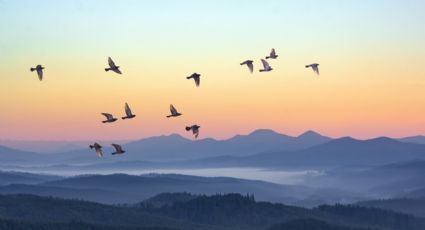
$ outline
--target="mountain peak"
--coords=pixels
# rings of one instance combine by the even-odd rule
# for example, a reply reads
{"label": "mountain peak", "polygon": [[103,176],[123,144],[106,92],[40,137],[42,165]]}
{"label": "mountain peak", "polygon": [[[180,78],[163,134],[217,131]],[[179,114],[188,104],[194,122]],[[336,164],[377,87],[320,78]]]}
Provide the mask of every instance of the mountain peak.
{"label": "mountain peak", "polygon": [[247,135],[249,136],[253,136],[262,135],[260,136],[267,135],[284,135],[279,133],[278,133],[271,129],[258,129],[256,130],[255,130],[249,134]]}
{"label": "mountain peak", "polygon": [[314,137],[322,137],[322,135],[321,134],[316,132],[312,130],[309,130],[299,135],[298,138]]}

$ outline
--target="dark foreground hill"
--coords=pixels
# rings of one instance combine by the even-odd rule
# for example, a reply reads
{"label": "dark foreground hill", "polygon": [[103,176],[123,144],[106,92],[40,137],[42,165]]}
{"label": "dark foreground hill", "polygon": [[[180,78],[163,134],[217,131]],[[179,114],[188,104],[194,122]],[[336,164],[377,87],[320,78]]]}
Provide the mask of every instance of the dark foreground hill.
{"label": "dark foreground hill", "polygon": [[[264,230],[268,229],[275,230],[281,229],[300,230],[364,230],[369,229],[392,230],[425,230],[425,220],[408,215],[372,208],[364,208],[356,206],[337,205],[333,206],[323,206],[313,209],[308,209],[266,202],[258,202],[250,195],[244,196],[235,194],[192,197],[186,201],[181,201],[182,194],[177,194],[177,201],[171,204],[159,207],[142,204],[137,206],[112,206],[83,201],[41,197],[30,195],[0,195],[0,229],[112,229],[174,229],[187,230],[192,229],[203,230]],[[172,194],[167,194],[167,200],[172,200]]]}

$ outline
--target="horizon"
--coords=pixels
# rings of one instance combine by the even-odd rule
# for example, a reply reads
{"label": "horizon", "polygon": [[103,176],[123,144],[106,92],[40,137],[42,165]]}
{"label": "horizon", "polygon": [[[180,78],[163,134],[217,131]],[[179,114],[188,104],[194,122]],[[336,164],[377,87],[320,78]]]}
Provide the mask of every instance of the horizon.
{"label": "horizon", "polygon": [[425,137],[425,135],[419,134],[415,135],[403,136],[395,136],[381,135],[365,138],[358,138],[351,135],[333,136],[318,132],[310,129],[297,134],[291,134],[270,129],[264,128],[259,128],[250,131],[246,133],[237,133],[228,137],[224,138],[205,137],[201,137],[197,139],[193,139],[190,135],[184,135],[180,133],[175,133],[155,135],[132,139],[114,139],[80,140],[72,140],[50,139],[43,140],[31,139],[0,139],[0,146],[2,142],[34,142],[38,143],[47,142],[54,142],[62,143],[75,144],[79,142],[84,143],[88,143],[100,141],[107,142],[114,142],[114,141],[126,144],[130,142],[139,141],[151,138],[165,137],[176,136],[192,141],[199,141],[211,139],[217,141],[223,141],[231,139],[240,136],[247,136],[251,135],[256,132],[261,131],[267,131],[273,132],[280,135],[284,135],[290,137],[297,138],[307,133],[313,132],[315,134],[330,138],[334,140],[348,137],[357,140],[371,140],[381,138],[399,139],[415,137]]}

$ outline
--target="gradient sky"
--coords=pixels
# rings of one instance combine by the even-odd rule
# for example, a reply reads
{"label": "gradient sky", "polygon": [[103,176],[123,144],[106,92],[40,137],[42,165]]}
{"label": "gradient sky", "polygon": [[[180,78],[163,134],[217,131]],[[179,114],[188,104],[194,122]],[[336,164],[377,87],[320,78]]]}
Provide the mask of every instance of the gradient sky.
{"label": "gradient sky", "polygon": [[[425,1],[391,0],[360,1],[356,0],[238,1],[218,0],[94,1],[42,1],[0,0],[0,139],[63,140],[135,139],[155,135],[178,133],[189,137],[183,126],[195,123],[201,125],[201,137],[227,138],[239,133],[244,134],[258,128],[269,128],[294,136],[311,129],[333,137],[350,135],[361,139],[383,135],[395,137],[425,134]],[[125,101],[129,103],[137,117],[132,120],[120,121],[110,124],[102,124],[101,111],[122,116]],[[268,73],[258,73],[259,59],[267,55],[273,46],[280,57],[270,62],[274,70]],[[123,76],[104,71],[109,55],[123,70]],[[29,68],[41,63],[46,67],[44,79],[41,83]],[[185,77],[196,71],[202,74],[201,88],[197,88]],[[252,75],[238,63],[247,59],[253,59],[257,71]],[[166,119],[170,102],[184,115],[175,119]],[[320,63],[321,73],[319,77],[303,66],[315,62]]]}

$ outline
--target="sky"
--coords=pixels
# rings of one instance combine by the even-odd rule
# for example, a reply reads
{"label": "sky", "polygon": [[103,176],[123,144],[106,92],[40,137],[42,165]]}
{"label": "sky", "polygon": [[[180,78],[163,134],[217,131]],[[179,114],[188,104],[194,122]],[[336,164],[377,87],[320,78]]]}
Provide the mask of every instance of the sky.
{"label": "sky", "polygon": [[[425,134],[425,13],[425,0],[373,0],[369,1],[347,0],[300,0],[296,1],[270,0],[254,1],[198,0],[114,1],[88,0],[48,1],[0,0],[0,139],[45,140],[139,139],[144,137],[176,133],[191,137],[183,128],[187,125],[197,124],[201,126],[201,138],[209,137],[223,139],[238,134],[245,134],[259,128],[266,128],[290,135],[298,135],[307,130],[313,130],[332,137],[351,136],[362,139],[383,136],[397,137]],[[103,125],[101,112],[113,113],[117,118],[123,116],[125,102],[127,101],[137,118]],[[279,58],[269,61],[274,71],[259,73],[260,59],[269,54],[271,48],[275,48]],[[104,71],[110,55],[121,68],[123,76]],[[38,64],[45,66],[44,80],[40,82],[35,73],[28,70]],[[201,73],[201,86],[197,89],[193,82],[185,78],[194,72]],[[248,59],[254,60],[255,73],[251,75],[245,67],[238,64]],[[178,118],[167,119],[171,103],[184,115]],[[320,64],[320,77],[303,66],[316,62]]]}

